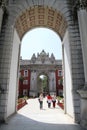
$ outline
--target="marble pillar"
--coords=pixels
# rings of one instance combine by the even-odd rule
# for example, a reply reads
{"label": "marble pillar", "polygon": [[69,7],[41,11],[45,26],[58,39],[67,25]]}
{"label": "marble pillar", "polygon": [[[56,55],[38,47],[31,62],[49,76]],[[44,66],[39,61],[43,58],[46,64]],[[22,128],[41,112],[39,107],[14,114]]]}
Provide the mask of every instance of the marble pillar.
{"label": "marble pillar", "polygon": [[0,33],[1,31],[1,27],[2,25],[3,15],[4,12],[1,6],[0,9]]}
{"label": "marble pillar", "polygon": [[33,97],[37,96],[37,90],[36,86],[37,88],[36,77],[36,73],[35,72],[31,72],[31,76],[30,85],[30,89],[29,96],[33,96]]}
{"label": "marble pillar", "polygon": [[82,4],[84,3],[80,3],[80,5],[78,11],[78,19],[80,32],[81,42],[82,50],[83,58],[84,68],[85,82],[85,88],[87,85],[87,11],[85,7],[83,6],[86,6]]}
{"label": "marble pillar", "polygon": [[81,100],[80,104],[81,102],[81,109],[80,107],[81,112],[80,116],[81,114],[81,120],[80,122],[83,127],[87,128],[87,1],[85,0],[81,1],[83,0],[79,0],[78,16],[78,20],[80,33],[81,42],[82,50],[83,58],[84,70],[85,82],[83,87],[81,87],[83,88],[77,91],[80,95],[81,99],[80,102]]}

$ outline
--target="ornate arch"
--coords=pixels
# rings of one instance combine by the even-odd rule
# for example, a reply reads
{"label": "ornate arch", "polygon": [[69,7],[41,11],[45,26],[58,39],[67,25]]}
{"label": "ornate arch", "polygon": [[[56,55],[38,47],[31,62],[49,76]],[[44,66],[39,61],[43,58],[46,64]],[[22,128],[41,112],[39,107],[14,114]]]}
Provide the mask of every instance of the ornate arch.
{"label": "ornate arch", "polygon": [[47,7],[49,6],[45,7],[40,5],[32,7],[31,7],[28,9],[27,9],[21,13],[21,14],[17,19],[15,23],[15,27],[19,35],[20,39],[22,39],[23,35],[28,31],[33,28],[38,27],[44,27],[49,28],[53,30],[58,33],[61,39],[62,40],[64,36],[67,26],[67,23],[65,19],[62,14],[55,9],[55,10],[52,8]]}

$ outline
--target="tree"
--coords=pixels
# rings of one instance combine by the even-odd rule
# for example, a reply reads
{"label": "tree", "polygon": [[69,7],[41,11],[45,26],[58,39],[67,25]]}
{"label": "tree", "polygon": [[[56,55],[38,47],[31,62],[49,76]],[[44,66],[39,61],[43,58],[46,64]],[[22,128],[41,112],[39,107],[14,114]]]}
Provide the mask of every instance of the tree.
{"label": "tree", "polygon": [[22,84],[24,80],[24,79],[25,78],[21,75],[19,78],[19,80]]}

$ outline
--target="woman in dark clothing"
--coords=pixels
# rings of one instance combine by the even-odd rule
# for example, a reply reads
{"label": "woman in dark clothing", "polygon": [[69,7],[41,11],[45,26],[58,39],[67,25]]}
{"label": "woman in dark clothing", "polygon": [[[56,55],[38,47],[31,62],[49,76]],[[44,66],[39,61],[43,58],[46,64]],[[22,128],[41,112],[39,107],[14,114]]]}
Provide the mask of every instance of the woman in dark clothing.
{"label": "woman in dark clothing", "polygon": [[56,102],[56,97],[55,93],[52,97],[53,108],[55,108]]}
{"label": "woman in dark clothing", "polygon": [[43,93],[41,93],[39,97],[40,109],[43,109]]}

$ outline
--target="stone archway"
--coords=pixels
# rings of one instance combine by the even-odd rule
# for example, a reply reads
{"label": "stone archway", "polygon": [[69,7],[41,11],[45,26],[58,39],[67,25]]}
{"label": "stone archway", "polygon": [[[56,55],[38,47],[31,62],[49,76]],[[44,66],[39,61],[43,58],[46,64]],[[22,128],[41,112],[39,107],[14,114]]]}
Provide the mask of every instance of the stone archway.
{"label": "stone archway", "polygon": [[67,26],[67,23],[65,19],[61,13],[55,9],[51,8],[53,7],[50,8],[39,5],[37,6],[32,7],[28,9],[27,9],[23,12],[21,14],[17,19],[15,25],[15,27],[19,35],[20,39],[21,39],[26,32],[33,28],[38,27],[46,27],[52,29],[59,34],[60,38],[63,39]]}
{"label": "stone archway", "polygon": [[58,0],[52,0],[44,1],[46,0],[41,1],[37,0],[21,0],[18,1],[16,0],[14,1],[10,1],[8,5],[7,6],[8,15],[6,15],[7,17],[2,22],[2,27],[0,37],[1,45],[0,43],[1,63],[0,72],[1,76],[0,79],[1,79],[0,83],[1,85],[4,89],[4,93],[2,93],[0,99],[3,105],[0,105],[0,110],[4,110],[0,112],[1,118],[0,116],[0,120],[6,120],[9,115],[13,114],[16,110],[17,85],[18,73],[18,61],[20,52],[21,40],[25,33],[31,29],[37,27],[46,27],[51,29],[58,33],[62,41],[63,53],[63,62],[64,78],[65,94],[64,92],[65,98],[65,113],[68,113],[74,120],[75,121],[79,122],[80,120],[80,101],[79,103],[80,98],[77,92],[77,91],[82,84],[84,84],[84,71],[83,64],[82,51],[79,32],[78,21],[74,21],[72,15],[72,3],[67,0],[65,0],[65,2]]}
{"label": "stone archway", "polygon": [[22,60],[22,58],[20,62],[21,62],[20,68],[21,70],[26,68],[30,70],[30,85],[29,96],[33,97],[31,96],[34,96],[32,95],[37,96],[37,94],[41,92],[41,91],[40,87],[44,85],[38,83],[40,83],[40,80],[42,84],[42,82],[40,76],[41,75],[45,75],[47,78],[47,87],[48,85],[47,89],[48,87],[47,92],[49,92],[51,94],[56,93],[56,88],[58,87],[56,87],[58,76],[58,70],[62,70],[62,61],[60,60],[56,60],[54,54],[53,56],[53,52],[50,57],[48,52],[47,54],[43,49],[42,52],[37,54],[37,55],[36,57],[35,52],[32,56],[31,60]]}

